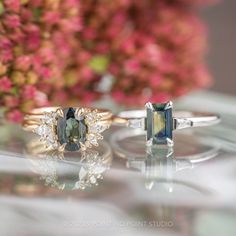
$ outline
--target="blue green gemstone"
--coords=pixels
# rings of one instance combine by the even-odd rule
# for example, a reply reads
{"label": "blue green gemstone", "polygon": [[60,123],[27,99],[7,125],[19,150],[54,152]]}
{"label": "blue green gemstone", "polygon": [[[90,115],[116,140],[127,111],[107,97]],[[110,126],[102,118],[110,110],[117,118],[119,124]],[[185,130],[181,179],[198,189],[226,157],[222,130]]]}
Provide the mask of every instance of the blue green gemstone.
{"label": "blue green gemstone", "polygon": [[147,136],[147,141],[152,140],[152,145],[159,144],[166,144],[168,143],[168,139],[172,140],[173,121],[172,118],[172,107],[168,107],[168,103],[163,103],[159,104],[151,104],[151,106],[147,106],[147,110],[146,108],[147,114],[146,122]]}
{"label": "blue green gemstone", "polygon": [[85,118],[86,117],[82,116],[78,118],[75,117],[75,109],[71,108],[67,108],[63,110],[63,112],[64,116],[59,118],[57,124],[57,132],[58,140],[60,144],[66,144],[65,146],[65,150],[70,151],[76,151],[80,149],[80,143],[85,143],[86,139],[87,129],[88,129],[86,124],[85,123]]}

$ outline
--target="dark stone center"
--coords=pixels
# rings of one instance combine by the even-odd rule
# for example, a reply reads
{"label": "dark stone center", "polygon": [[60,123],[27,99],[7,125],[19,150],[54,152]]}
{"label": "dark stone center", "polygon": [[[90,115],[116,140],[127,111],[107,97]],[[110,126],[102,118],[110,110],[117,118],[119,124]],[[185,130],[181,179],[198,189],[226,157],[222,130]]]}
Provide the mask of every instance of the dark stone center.
{"label": "dark stone center", "polygon": [[70,142],[76,142],[80,140],[80,135],[81,137],[79,130],[80,123],[74,118],[69,118],[68,120],[67,118],[66,125],[66,136]]}
{"label": "dark stone center", "polygon": [[60,144],[65,144],[66,142],[65,150],[71,151],[75,151],[80,149],[80,142],[83,143],[86,141],[87,127],[85,123],[85,117],[82,116],[78,118],[75,117],[75,110],[72,108],[67,108],[63,110],[64,117],[60,117],[58,120],[57,129],[58,139]]}
{"label": "dark stone center", "polygon": [[168,139],[172,140],[172,128],[173,130],[172,123],[172,108],[165,109],[167,108],[165,108],[167,104],[168,103],[164,103],[162,104],[152,104],[152,108],[147,108],[147,117],[146,122],[147,136],[147,140],[152,140],[152,144],[167,144],[167,139]]}

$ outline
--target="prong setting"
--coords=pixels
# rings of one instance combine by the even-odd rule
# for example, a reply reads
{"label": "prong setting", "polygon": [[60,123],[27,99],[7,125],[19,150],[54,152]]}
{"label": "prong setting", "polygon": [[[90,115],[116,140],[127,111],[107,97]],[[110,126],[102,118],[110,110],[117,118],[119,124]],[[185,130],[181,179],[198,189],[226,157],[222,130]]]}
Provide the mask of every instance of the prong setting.
{"label": "prong setting", "polygon": [[152,104],[149,102],[145,105],[146,107],[146,112],[147,114],[146,119],[147,141],[147,146],[154,145],[164,145],[173,146],[172,136],[173,126],[172,109],[173,105],[171,101],[170,101],[166,103],[162,103]]}
{"label": "prong setting", "polygon": [[66,144],[63,144],[58,147],[58,151],[63,152],[64,152]]}
{"label": "prong setting", "polygon": [[[33,131],[39,135],[40,135],[40,140],[44,142],[48,148],[57,149],[61,151],[67,150],[67,145],[65,139],[61,135],[59,139],[59,134],[64,135],[58,131],[59,120],[61,122],[63,131],[61,132],[67,132],[67,119],[72,119],[68,125],[76,125],[74,128],[69,126],[70,132],[76,132],[80,135],[82,135],[80,132],[85,132],[83,136],[77,141],[77,136],[73,136],[70,138],[70,142],[75,143],[72,147],[73,151],[80,149],[84,151],[85,150],[93,146],[98,146],[98,141],[103,139],[102,132],[109,128],[109,123],[103,121],[101,116],[97,110],[93,110],[86,108],[75,108],[77,109],[70,108],[66,108],[63,110],[60,108],[53,112],[45,112],[43,117],[40,121],[40,123],[37,128]],[[69,110],[70,116],[65,118],[65,116]],[[76,142],[79,148],[74,149]],[[70,114],[74,114],[73,118]],[[80,126],[80,124],[85,126]],[[74,129],[79,129],[77,131]],[[76,131],[71,130],[73,129]]]}
{"label": "prong setting", "polygon": [[174,145],[174,141],[169,138],[167,138],[167,143],[168,147],[173,147]]}
{"label": "prong setting", "polygon": [[77,119],[84,113],[84,109],[82,108],[78,108],[77,110],[76,108],[75,115],[75,116]]}
{"label": "prong setting", "polygon": [[151,102],[147,102],[145,105],[145,109],[146,108],[153,110],[153,106]]}
{"label": "prong setting", "polygon": [[146,145],[147,147],[151,147],[153,144],[153,139],[151,137],[150,139],[146,141]]}
{"label": "prong setting", "polygon": [[172,109],[173,109],[173,103],[174,102],[170,101],[165,105],[165,109],[164,107],[165,110]]}
{"label": "prong setting", "polygon": [[63,117],[64,116],[63,112],[61,108],[58,108],[56,111],[57,116]]}

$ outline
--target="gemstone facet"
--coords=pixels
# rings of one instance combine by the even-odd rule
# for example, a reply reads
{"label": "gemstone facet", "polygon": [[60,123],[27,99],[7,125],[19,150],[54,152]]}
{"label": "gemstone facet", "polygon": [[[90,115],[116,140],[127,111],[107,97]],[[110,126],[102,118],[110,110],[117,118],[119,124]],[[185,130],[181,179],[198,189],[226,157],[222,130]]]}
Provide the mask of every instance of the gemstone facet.
{"label": "gemstone facet", "polygon": [[65,143],[65,150],[71,151],[75,151],[80,149],[81,146],[80,143],[85,143],[86,139],[87,130],[88,130],[87,126],[85,122],[85,118],[83,115],[76,117],[75,116],[75,109],[71,108],[67,108],[63,110],[63,112],[64,116],[59,118],[58,117],[57,126],[57,132],[58,140],[61,145]]}
{"label": "gemstone facet", "polygon": [[172,105],[169,101],[168,103],[155,104],[149,103],[146,104],[146,108],[147,116],[146,121],[147,139],[147,143],[151,145],[160,144],[164,145],[167,144],[172,141],[173,122],[172,115]]}

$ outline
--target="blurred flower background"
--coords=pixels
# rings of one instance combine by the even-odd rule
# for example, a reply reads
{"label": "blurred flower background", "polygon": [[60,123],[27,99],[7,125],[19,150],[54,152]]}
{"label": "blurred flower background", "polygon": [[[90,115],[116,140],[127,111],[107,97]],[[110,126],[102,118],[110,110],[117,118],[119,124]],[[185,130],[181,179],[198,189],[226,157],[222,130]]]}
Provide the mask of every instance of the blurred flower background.
{"label": "blurred flower background", "polygon": [[108,94],[118,103],[133,106],[143,105],[147,101],[163,101],[183,95],[194,89],[210,86],[211,80],[204,63],[204,55],[206,51],[206,30],[197,13],[197,8],[212,1],[194,0],[57,0],[0,0],[0,104],[9,120],[17,122],[21,121],[24,113],[35,107],[56,104],[64,105],[77,102],[86,105]]}

